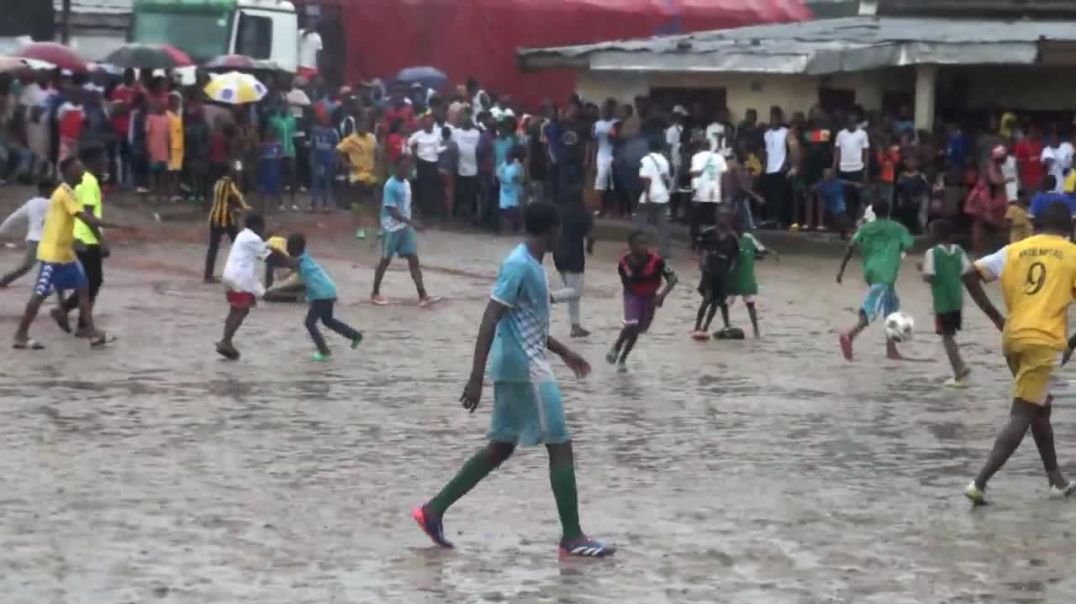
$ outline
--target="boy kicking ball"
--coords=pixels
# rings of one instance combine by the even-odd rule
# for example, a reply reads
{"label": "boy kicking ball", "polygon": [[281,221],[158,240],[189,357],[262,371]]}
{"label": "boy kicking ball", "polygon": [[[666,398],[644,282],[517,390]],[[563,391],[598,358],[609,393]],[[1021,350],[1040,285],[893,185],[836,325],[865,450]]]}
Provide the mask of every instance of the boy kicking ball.
{"label": "boy kicking ball", "polygon": [[562,527],[560,556],[601,558],[612,555],[615,549],[587,537],[580,527],[572,445],[558,388],[548,358],[550,353],[557,354],[580,379],[590,373],[590,364],[549,335],[550,295],[547,276],[541,262],[558,239],[560,220],[556,206],[536,201],[526,206],[523,214],[527,240],[515,248],[504,261],[481,322],[470,376],[461,399],[464,408],[473,413],[480,402],[488,357],[492,354],[490,365],[494,398],[488,445],[473,455],[435,497],[412,511],[413,518],[434,543],[443,548],[454,547],[445,536],[443,517],[450,507],[511,456],[517,445],[533,446],[544,443],[549,453],[549,477]]}
{"label": "boy kicking ball", "polygon": [[[853,341],[874,319],[887,316],[899,310],[900,304],[895,288],[903,253],[912,248],[914,241],[909,231],[900,223],[889,219],[889,203],[885,200],[878,200],[873,205],[877,219],[862,226],[851,239],[836,278],[837,283],[841,285],[845,270],[856,248],[860,249],[863,255],[864,276],[868,286],[868,292],[859,311],[857,323],[838,337],[843,356],[850,363],[853,359]],[[887,337],[886,343],[887,357],[893,360],[902,360],[895,343]]]}

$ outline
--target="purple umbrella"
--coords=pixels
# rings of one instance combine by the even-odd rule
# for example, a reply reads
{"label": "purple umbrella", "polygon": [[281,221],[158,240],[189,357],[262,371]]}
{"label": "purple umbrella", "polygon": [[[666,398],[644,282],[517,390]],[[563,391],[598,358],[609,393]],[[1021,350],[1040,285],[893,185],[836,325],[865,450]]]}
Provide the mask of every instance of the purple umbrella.
{"label": "purple umbrella", "polygon": [[433,67],[427,66],[419,66],[406,68],[402,70],[396,75],[395,80],[402,83],[409,84],[419,83],[428,88],[439,90],[447,84],[449,80],[447,75],[443,72]]}

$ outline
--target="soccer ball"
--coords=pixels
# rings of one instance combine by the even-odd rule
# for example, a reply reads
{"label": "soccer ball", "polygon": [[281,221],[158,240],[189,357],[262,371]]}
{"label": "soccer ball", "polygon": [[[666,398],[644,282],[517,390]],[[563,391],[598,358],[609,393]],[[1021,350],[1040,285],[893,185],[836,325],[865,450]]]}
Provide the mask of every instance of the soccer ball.
{"label": "soccer ball", "polygon": [[887,337],[894,342],[906,342],[912,339],[914,334],[914,319],[909,315],[903,312],[898,311],[893,313],[886,317],[885,322],[885,329]]}

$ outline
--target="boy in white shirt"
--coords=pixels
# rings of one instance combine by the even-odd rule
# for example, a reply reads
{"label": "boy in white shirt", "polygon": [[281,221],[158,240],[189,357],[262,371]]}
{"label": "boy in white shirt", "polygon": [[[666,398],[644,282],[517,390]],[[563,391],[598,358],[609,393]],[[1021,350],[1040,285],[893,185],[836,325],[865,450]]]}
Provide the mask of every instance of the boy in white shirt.
{"label": "boy in white shirt", "polygon": [[38,185],[38,195],[27,201],[0,224],[0,233],[5,232],[17,222],[25,221],[27,226],[27,233],[25,238],[26,248],[24,259],[16,268],[0,277],[0,289],[5,288],[13,282],[28,273],[37,263],[37,247],[41,238],[51,193],[56,188],[56,184],[50,180],[42,180]]}
{"label": "boy in white shirt", "polygon": [[264,241],[265,222],[262,216],[251,212],[244,219],[244,230],[240,232],[232,244],[222,276],[222,281],[227,289],[226,297],[230,307],[225,323],[223,337],[216,345],[217,352],[228,360],[239,360],[240,354],[233,344],[232,339],[258,298],[264,295],[265,288],[259,277],[259,261],[263,261],[274,255],[280,255]]}
{"label": "boy in white shirt", "polygon": [[659,247],[659,255],[665,258],[669,258],[668,223],[668,206],[670,199],[671,174],[669,162],[662,153],[663,141],[659,139],[650,139],[649,144],[650,153],[641,159],[639,175],[642,192],[640,196],[638,210],[635,216],[636,226],[640,228],[652,223],[656,228]]}

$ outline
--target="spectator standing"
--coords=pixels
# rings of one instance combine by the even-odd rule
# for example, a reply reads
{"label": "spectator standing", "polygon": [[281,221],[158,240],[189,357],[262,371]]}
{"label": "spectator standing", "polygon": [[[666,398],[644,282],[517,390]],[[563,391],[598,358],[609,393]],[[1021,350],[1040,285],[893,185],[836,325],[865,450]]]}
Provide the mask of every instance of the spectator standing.
{"label": "spectator standing", "polygon": [[457,172],[456,197],[455,210],[457,217],[470,218],[478,218],[477,211],[477,199],[479,191],[478,178],[478,160],[477,153],[481,134],[474,125],[470,109],[465,108],[460,112],[461,126],[453,131],[453,140],[457,145],[459,154]]}
{"label": "spectator standing", "polygon": [[555,204],[564,204],[571,200],[582,199],[585,179],[586,166],[592,128],[583,118],[581,101],[577,98],[572,98],[566,108],[564,116],[557,125],[557,147],[560,151],[557,164],[558,176],[557,191],[554,200]]}
{"label": "spectator standing", "polygon": [[184,133],[185,139],[185,151],[188,172],[191,188],[190,198],[201,203],[207,202],[211,196],[211,189],[213,184],[210,178],[211,135],[201,107],[192,104],[189,108],[186,116]]}
{"label": "spectator standing", "polygon": [[1071,170],[1073,164],[1074,148],[1072,144],[1066,141],[1062,142],[1056,128],[1048,136],[1048,143],[1043,150],[1041,156],[1041,162],[1045,170],[1055,178],[1056,186],[1055,192],[1059,193],[1063,192],[1063,184],[1069,170]]}
{"label": "spectator standing", "polygon": [[420,118],[420,128],[411,134],[407,145],[416,161],[416,201],[423,220],[428,223],[436,216],[440,216],[444,205],[442,198],[443,186],[439,172],[439,151],[443,136],[435,127],[433,114],[427,113]]}
{"label": "spectator standing", "polygon": [[702,227],[715,224],[718,204],[724,201],[721,185],[728,168],[725,158],[719,151],[714,150],[710,140],[704,139],[696,142],[696,152],[692,155],[690,166],[693,208],[690,224],[690,241],[695,242],[700,234]]}
{"label": "spectator standing", "polygon": [[292,208],[296,210],[295,199],[297,184],[297,171],[296,160],[297,154],[295,140],[298,125],[295,119],[288,110],[287,104],[278,101],[268,121],[268,127],[281,147],[280,177],[284,190],[288,191]]}
{"label": "spectator standing", "polygon": [[447,222],[454,215],[453,208],[455,201],[455,193],[459,159],[459,147],[452,137],[453,129],[447,124],[440,129],[441,140],[438,150],[438,169],[441,179],[443,193],[442,198],[444,206],[443,215]]}
{"label": "spectator standing", "polygon": [[[837,134],[833,168],[837,170],[839,180],[866,184],[866,166],[870,144],[868,134],[860,128],[855,116],[848,116],[846,128]],[[846,201],[850,218],[854,222],[858,220],[862,210],[861,206],[860,191],[859,187],[852,187],[847,191]]]}
{"label": "spectator standing", "polygon": [[669,163],[662,152],[663,140],[652,138],[648,141],[650,152],[641,159],[639,177],[642,187],[642,192],[640,196],[638,210],[635,216],[635,223],[641,228],[652,224],[656,232],[661,257],[668,258],[668,207],[672,180]]}
{"label": "spectator standing", "polygon": [[616,103],[615,99],[607,99],[602,106],[600,118],[593,124],[593,138],[596,142],[594,159],[596,168],[594,188],[601,197],[601,214],[605,215],[613,210],[615,204],[613,196],[614,192],[612,167],[614,149],[613,140],[614,134]]}
{"label": "spectator standing", "polygon": [[1017,164],[1019,183],[1019,189],[1029,193],[1037,189],[1041,185],[1045,172],[1042,160],[1044,146],[1040,130],[1036,125],[1032,124],[1026,136],[1020,137],[1015,144],[1013,149]]}
{"label": "spectator standing", "polygon": [[165,110],[164,104],[159,101],[153,101],[151,112],[145,119],[146,145],[150,175],[150,189],[152,193],[159,201],[163,201],[168,196],[168,165],[171,154],[170,136],[171,132],[170,120]]}
{"label": "spectator standing", "polygon": [[169,109],[166,115],[169,131],[168,139],[169,147],[169,154],[166,169],[167,178],[166,193],[172,197],[172,201],[179,201],[180,179],[184,161],[185,144],[183,120],[181,116],[181,107],[182,101],[179,93],[174,93],[168,96]]}
{"label": "spectator standing", "polygon": [[788,148],[788,128],[784,125],[782,111],[774,106],[770,112],[769,127],[764,134],[763,161],[765,171],[760,182],[760,188],[766,201],[766,212],[769,218],[774,221],[779,229],[786,228],[792,224],[792,212],[788,178],[789,163]]}
{"label": "spectator standing", "polygon": [[333,205],[333,190],[336,171],[336,160],[337,148],[340,142],[340,136],[336,129],[332,127],[327,112],[315,112],[315,123],[311,129],[311,151],[310,155],[311,189],[310,211],[330,212]]}

